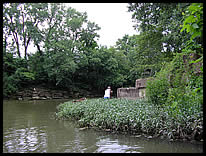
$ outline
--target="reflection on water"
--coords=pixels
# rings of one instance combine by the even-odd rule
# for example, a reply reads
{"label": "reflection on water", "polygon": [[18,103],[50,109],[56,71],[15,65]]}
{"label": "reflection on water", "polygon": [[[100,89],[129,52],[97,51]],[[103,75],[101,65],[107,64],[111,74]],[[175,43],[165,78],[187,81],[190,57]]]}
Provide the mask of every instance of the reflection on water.
{"label": "reflection on water", "polygon": [[106,139],[101,139],[95,144],[99,147],[98,148],[95,152],[100,153],[104,153],[102,152],[107,153],[133,153],[131,152],[139,153],[138,150],[144,147],[140,147],[137,145],[130,146],[128,145],[120,145],[118,139],[112,140],[109,138],[104,138]]}
{"label": "reflection on water", "polygon": [[47,143],[46,134],[43,130],[38,130],[40,129],[36,127],[32,127],[30,128],[20,129],[14,130],[16,129],[10,129],[6,132],[4,134],[4,144],[8,151],[6,152],[34,152],[32,151],[39,152],[46,152],[46,147]]}
{"label": "reflection on water", "polygon": [[70,121],[54,120],[54,113],[56,110],[56,106],[64,100],[48,100],[46,101],[4,101],[3,106],[3,152],[6,153],[46,153],[63,153],[67,152],[92,153],[135,153],[150,152],[154,153],[156,152],[160,153],[162,152],[166,153],[171,152],[179,152],[188,153],[192,152],[198,153],[203,151],[202,145],[198,145],[187,143],[177,143],[179,142],[171,143],[164,140],[154,139],[148,140],[142,137],[136,137],[131,135],[115,134],[107,133],[109,132],[96,131],[92,129],[88,129],[81,131],[75,123]]}

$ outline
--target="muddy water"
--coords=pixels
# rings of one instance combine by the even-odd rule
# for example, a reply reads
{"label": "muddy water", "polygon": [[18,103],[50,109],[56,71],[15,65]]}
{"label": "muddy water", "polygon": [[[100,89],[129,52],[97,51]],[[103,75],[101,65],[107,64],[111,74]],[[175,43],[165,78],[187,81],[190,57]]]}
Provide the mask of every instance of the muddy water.
{"label": "muddy water", "polygon": [[3,101],[3,152],[6,153],[58,153],[74,152],[85,153],[168,153],[172,152],[185,153],[198,153],[203,152],[203,148],[202,144],[195,144],[179,142],[169,142],[165,140],[157,139],[147,139],[143,137],[135,136],[131,135],[115,134],[100,131],[96,131],[92,129],[88,129],[82,130],[73,122],[69,121],[55,120],[54,117],[54,113],[57,105],[63,102],[63,100],[47,100],[45,101]]}

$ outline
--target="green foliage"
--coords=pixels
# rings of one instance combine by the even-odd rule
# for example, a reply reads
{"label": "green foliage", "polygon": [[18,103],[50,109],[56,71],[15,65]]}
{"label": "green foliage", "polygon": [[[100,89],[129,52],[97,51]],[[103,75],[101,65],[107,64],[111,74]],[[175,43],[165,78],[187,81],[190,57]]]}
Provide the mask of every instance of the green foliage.
{"label": "green foliage", "polygon": [[[173,103],[176,109],[176,101],[172,100],[173,96],[178,96],[178,94],[186,94],[188,91],[179,86],[190,86],[191,92],[195,95],[202,91],[201,76],[197,77],[194,74],[183,71],[184,67],[182,59],[183,55],[176,56],[175,52],[187,54],[187,58],[193,53],[197,54],[198,58],[188,60],[189,64],[185,65],[188,71],[203,71],[201,64],[203,61],[203,56],[202,39],[202,4],[176,3],[172,4],[158,3],[144,3],[130,4],[129,11],[133,12],[133,18],[139,21],[140,34],[131,36],[127,35],[117,41],[115,46],[110,48],[99,46],[96,41],[99,36],[97,32],[100,28],[96,23],[87,20],[87,13],[82,13],[72,8],[65,7],[64,4],[54,3],[46,3],[38,4],[28,3],[14,4],[6,3],[3,6],[3,48],[3,68],[4,90],[9,93],[17,91],[20,88],[27,84],[36,84],[47,83],[57,88],[71,89],[77,92],[82,89],[89,90],[93,90],[102,94],[106,86],[110,85],[114,91],[119,87],[134,86],[135,79],[156,76],[154,81],[148,82],[148,98],[157,105],[162,104],[167,101]],[[26,54],[31,41],[38,48],[35,54]],[[167,66],[158,73],[163,66],[174,58],[176,59]],[[21,53],[25,53],[25,58],[21,58]],[[19,45],[23,45],[24,52],[21,50]],[[190,70],[188,66],[192,66],[195,70]],[[147,70],[150,70],[149,74],[145,74]],[[183,23],[182,27],[178,26]],[[197,66],[192,65],[197,63]],[[181,27],[183,31],[180,32]]]}
{"label": "green foliage", "polygon": [[31,82],[31,81],[35,79],[34,77],[34,73],[30,72],[26,69],[21,67],[22,68],[18,68],[15,73],[16,78],[25,83]]}
{"label": "green foliage", "polygon": [[34,73],[25,68],[27,63],[24,59],[18,58],[14,58],[11,53],[6,53],[3,57],[4,62],[3,63],[3,94],[5,97],[9,96],[13,94],[26,84],[31,83],[35,80]]}
{"label": "green foliage", "polygon": [[[144,133],[150,135],[163,135],[170,138],[174,138],[174,134],[177,138],[184,138],[189,136],[196,130],[197,124],[201,115],[196,107],[190,108],[193,109],[187,117],[178,115],[177,118],[172,118],[170,110],[166,107],[159,107],[144,100],[138,100],[116,99],[88,99],[81,102],[75,102],[69,101],[61,104],[57,106],[57,111],[56,115],[58,119],[65,119],[76,120],[80,127],[90,127],[117,132],[138,133]],[[180,131],[184,133],[179,133],[175,134],[176,131]],[[192,125],[196,124],[196,126]]]}
{"label": "green foliage", "polygon": [[[187,33],[191,33],[190,41],[186,42],[185,46],[181,53],[176,53],[172,61],[166,64],[163,68],[156,76],[153,80],[148,82],[146,92],[148,99],[153,103],[158,104],[163,104],[163,107],[173,121],[180,126],[184,127],[186,132],[191,134],[194,127],[190,127],[194,121],[202,121],[203,115],[203,59],[202,52],[203,52],[201,39],[202,35],[202,25],[203,27],[202,18],[202,4],[191,4],[186,10],[186,14],[182,14],[185,16],[182,31],[186,29]],[[162,91],[167,94],[162,95]],[[161,89],[160,93],[158,89]],[[159,95],[161,98],[158,99]]]}
{"label": "green foliage", "polygon": [[146,92],[147,97],[150,102],[155,104],[158,105],[163,105],[167,99],[168,94],[169,90],[170,83],[169,83],[168,79],[170,72],[171,69],[169,68],[163,68],[161,71],[156,74],[155,78],[147,81],[147,85]]}
{"label": "green foliage", "polygon": [[31,71],[33,72],[35,81],[38,85],[39,84],[47,82],[48,80],[47,72],[44,70],[47,70],[43,68],[44,62],[45,64],[44,56],[41,56],[40,53],[36,53],[34,54],[30,56],[29,55],[28,65]]}
{"label": "green foliage", "polygon": [[[148,99],[153,103],[161,105],[164,104],[170,105],[176,109],[177,110],[184,107],[188,106],[188,108],[192,105],[199,105],[198,107],[203,104],[202,101],[202,96],[203,80],[202,73],[199,75],[195,74],[195,72],[196,68],[190,68],[189,64],[184,63],[183,60],[183,56],[191,56],[188,54],[180,53],[175,56],[173,60],[169,63],[158,73],[157,74],[155,78],[149,81],[148,81],[146,90]],[[195,100],[194,97],[198,97]],[[175,106],[177,106],[178,103],[179,108]]]}
{"label": "green foliage", "polygon": [[192,36],[191,35],[191,40],[197,37],[202,38],[203,26],[203,3],[194,3],[190,5],[185,12],[185,14],[183,11],[183,15],[185,16],[184,22],[182,26],[181,32],[185,30],[186,28],[186,32],[191,34]]}
{"label": "green foliage", "polygon": [[[119,53],[123,53],[127,62],[128,67],[125,69],[127,72],[127,80],[134,83],[135,80],[139,78],[144,78],[153,76],[153,75],[161,69],[162,63],[162,62],[170,60],[170,55],[165,55],[165,53],[161,52],[162,46],[162,42],[161,40],[162,36],[161,32],[151,32],[149,33],[145,32],[141,32],[140,35],[136,35],[130,36],[126,35],[121,39],[120,39],[116,42],[116,46],[115,46],[118,52]],[[147,74],[145,74],[147,69],[151,71]],[[134,85],[130,83],[129,85]]]}
{"label": "green foliage", "polygon": [[[158,126],[157,122],[158,122],[157,116],[155,116],[158,108],[147,104],[146,101],[138,100],[134,101],[125,99],[112,99],[108,100],[102,99],[90,99],[79,103],[67,102],[59,105],[57,115],[58,118],[65,118],[76,119],[81,126],[88,126],[100,128],[105,129],[110,129],[116,131],[125,131],[138,132],[143,131],[146,133],[157,133],[157,131],[153,131],[156,126]],[[153,120],[152,117],[156,117]]]}
{"label": "green foliage", "polygon": [[[6,2],[4,5],[4,50],[5,54],[4,61],[4,72],[8,72],[9,76],[13,74],[20,82],[20,86],[26,83],[29,83],[34,80],[36,84],[41,83],[49,83],[56,87],[63,88],[69,88],[74,87],[75,82],[78,75],[76,72],[80,72],[87,75],[88,71],[85,73],[79,69],[82,69],[88,65],[88,51],[92,51],[98,47],[95,40],[99,35],[95,32],[100,29],[96,24],[87,20],[87,14],[78,12],[75,9],[64,7],[63,4],[53,3],[48,4],[18,3],[11,4]],[[34,54],[27,55],[27,51],[29,44],[32,40],[38,51]],[[23,45],[25,54],[25,58],[21,59],[22,52],[19,45]],[[8,37],[12,37],[11,44],[6,42]],[[15,56],[17,50],[17,59],[13,59]],[[18,62],[18,69],[14,67]],[[11,54],[12,59],[10,60],[9,55]]]}
{"label": "green foliage", "polygon": [[3,96],[6,97],[10,96],[11,95],[17,91],[19,86],[18,85],[19,81],[16,79],[14,75],[9,76],[5,73],[3,73]]}
{"label": "green foliage", "polygon": [[[150,33],[160,31],[158,32],[162,32],[162,35],[161,42],[164,43],[164,48],[162,47],[161,51],[163,51],[169,55],[174,52],[181,51],[184,47],[184,43],[188,40],[189,36],[184,32],[180,32],[180,28],[179,25],[182,24],[183,18],[182,12],[191,4],[189,3],[130,3],[128,7],[128,10],[133,13],[132,17],[136,22],[136,28],[140,30],[140,32],[145,32]],[[152,37],[150,40],[153,41]]]}
{"label": "green foliage", "polygon": [[[184,110],[186,112],[185,115],[190,115],[191,110],[197,110],[196,114],[197,113],[202,111],[201,108],[203,104],[203,75],[202,71],[198,76],[198,74],[194,72],[198,69],[190,67],[193,66],[195,66],[195,64],[189,64],[190,66],[188,67],[184,66],[178,70],[175,71],[175,79],[174,77],[173,82],[175,85],[171,88],[170,89],[169,95],[166,103],[169,105],[175,105],[177,104],[175,111],[182,111]],[[176,114],[178,113],[174,114],[172,115],[174,116],[178,115]],[[185,53],[184,56],[187,56]],[[195,107],[196,109],[193,108]]]}

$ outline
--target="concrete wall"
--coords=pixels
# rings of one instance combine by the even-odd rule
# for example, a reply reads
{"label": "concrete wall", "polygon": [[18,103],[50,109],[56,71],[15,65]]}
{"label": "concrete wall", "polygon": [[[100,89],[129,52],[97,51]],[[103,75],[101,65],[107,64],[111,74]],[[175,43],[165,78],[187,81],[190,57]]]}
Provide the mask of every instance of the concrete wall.
{"label": "concrete wall", "polygon": [[137,89],[139,90],[139,98],[144,98],[146,95],[146,88],[141,88]]}
{"label": "concrete wall", "polygon": [[131,88],[118,88],[117,91],[117,98],[124,98],[137,99],[135,98],[139,97],[139,92],[138,88],[133,87]]}
{"label": "concrete wall", "polygon": [[118,88],[117,91],[117,98],[126,98],[131,99],[144,98],[146,95],[146,83],[148,79],[137,79],[135,83],[135,87],[125,88]]}
{"label": "concrete wall", "polygon": [[146,79],[137,79],[135,83],[135,87],[138,88],[146,88],[146,83],[148,79],[144,78]]}

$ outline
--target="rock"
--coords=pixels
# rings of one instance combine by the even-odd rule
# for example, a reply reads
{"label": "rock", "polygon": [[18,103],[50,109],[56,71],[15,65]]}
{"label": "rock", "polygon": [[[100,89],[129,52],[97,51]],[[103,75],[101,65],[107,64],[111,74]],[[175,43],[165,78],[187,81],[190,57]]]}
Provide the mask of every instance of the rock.
{"label": "rock", "polygon": [[24,92],[22,90],[21,92],[17,92],[17,94],[15,95],[19,96],[23,96]]}
{"label": "rock", "polygon": [[137,135],[134,137],[138,137],[136,138],[141,137],[141,135]]}
{"label": "rock", "polygon": [[39,94],[40,97],[46,97],[47,98],[52,96],[49,92],[41,91]]}
{"label": "rock", "polygon": [[39,93],[35,90],[34,92],[33,90],[33,94],[37,94]]}
{"label": "rock", "polygon": [[160,136],[160,139],[164,139],[164,136]]}
{"label": "rock", "polygon": [[185,138],[181,140],[185,141],[183,142],[186,142],[188,140]]}
{"label": "rock", "polygon": [[18,100],[23,100],[23,98],[21,97],[19,97]]}
{"label": "rock", "polygon": [[33,93],[29,90],[27,90],[23,93],[23,97],[31,97]]}
{"label": "rock", "polygon": [[46,100],[48,99],[44,97],[40,97],[41,100]]}
{"label": "rock", "polygon": [[39,96],[35,96],[31,98],[34,100],[39,100],[41,98]]}
{"label": "rock", "polygon": [[62,99],[64,97],[52,97],[52,99]]}
{"label": "rock", "polygon": [[63,94],[66,95],[69,93],[66,91],[62,91]]}
{"label": "rock", "polygon": [[37,97],[38,95],[38,93],[34,93],[36,94],[32,94],[32,97]]}
{"label": "rock", "polygon": [[34,87],[26,88],[22,91],[17,92],[14,96],[13,98],[19,100],[38,100],[55,99],[67,99],[71,98],[71,94],[69,94],[69,91],[55,90],[50,89],[36,86],[32,86]]}
{"label": "rock", "polygon": [[79,128],[79,130],[84,130],[89,128],[87,127],[82,127],[84,128]]}
{"label": "rock", "polygon": [[62,96],[66,99],[69,99],[69,96],[67,95]]}
{"label": "rock", "polygon": [[32,99],[31,95],[30,97],[24,97],[24,100],[31,100]]}
{"label": "rock", "polygon": [[106,132],[110,132],[112,130],[109,129],[105,129]]}
{"label": "rock", "polygon": [[153,137],[152,136],[148,136],[147,139],[152,139]]}
{"label": "rock", "polygon": [[61,93],[56,92],[58,93],[53,93],[52,96],[52,98],[56,99],[60,99],[63,98],[63,94],[60,92]]}

